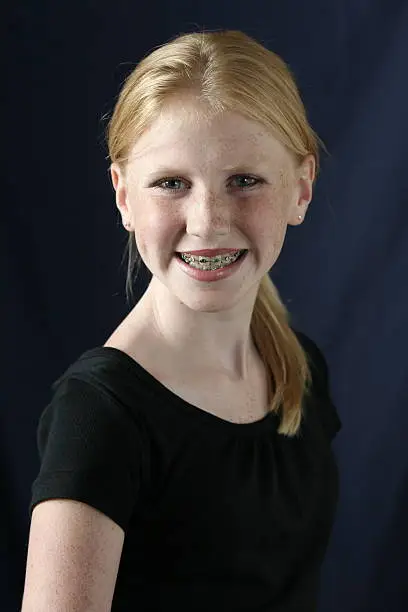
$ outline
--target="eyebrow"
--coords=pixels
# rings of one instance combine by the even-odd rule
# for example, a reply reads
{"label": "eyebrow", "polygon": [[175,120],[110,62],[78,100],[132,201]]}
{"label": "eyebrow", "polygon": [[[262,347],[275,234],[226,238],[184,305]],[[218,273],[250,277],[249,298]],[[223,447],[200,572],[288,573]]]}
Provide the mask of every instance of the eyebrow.
{"label": "eyebrow", "polygon": [[170,166],[159,166],[152,170],[153,171],[147,173],[147,178],[150,179],[163,175],[167,175],[171,176],[181,174],[188,174],[187,170],[180,167],[177,170],[176,167],[171,168]]}
{"label": "eyebrow", "polygon": [[[153,179],[159,177],[163,175],[170,176],[175,176],[189,174],[190,172],[186,169],[188,168],[178,167],[162,166],[157,167],[151,172],[147,173],[147,179]],[[253,165],[247,164],[238,164],[240,165],[226,167],[222,169],[221,168],[221,172],[225,172],[237,174],[253,174],[260,171],[260,167],[257,170],[254,163]],[[259,167],[260,165],[264,170],[264,163],[260,162]]]}

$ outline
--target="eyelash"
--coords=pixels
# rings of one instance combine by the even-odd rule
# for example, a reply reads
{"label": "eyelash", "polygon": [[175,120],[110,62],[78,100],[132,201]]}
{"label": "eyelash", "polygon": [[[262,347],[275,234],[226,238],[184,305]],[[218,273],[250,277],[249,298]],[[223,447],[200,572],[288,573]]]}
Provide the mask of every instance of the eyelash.
{"label": "eyelash", "polygon": [[[176,177],[168,177],[160,179],[152,186],[165,191],[184,191],[180,189],[168,188],[161,187],[162,184],[168,181],[179,181],[184,182],[182,178]],[[256,185],[264,182],[263,180],[249,175],[236,175],[231,178],[241,178],[250,179],[257,182],[250,185],[243,186],[243,190],[247,190],[252,187]]]}

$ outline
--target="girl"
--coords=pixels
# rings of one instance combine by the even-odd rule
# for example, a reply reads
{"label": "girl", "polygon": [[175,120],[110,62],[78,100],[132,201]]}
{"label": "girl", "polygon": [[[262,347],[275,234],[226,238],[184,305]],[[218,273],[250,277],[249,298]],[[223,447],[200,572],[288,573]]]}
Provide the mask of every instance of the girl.
{"label": "girl", "polygon": [[319,167],[319,140],[309,124],[293,77],[282,59],[245,34],[237,31],[187,33],[154,50],[140,62],[123,86],[109,124],[108,141],[116,203],[129,236],[128,296],[132,291],[135,270],[142,260],[151,275],[147,290],[104,345],[84,352],[53,385],[53,397],[39,421],[38,441],[42,464],[32,490],[30,534],[22,611],[131,612],[136,611],[311,612],[316,610],[320,569],[331,531],[338,494],[338,474],[330,443],[341,425],[330,395],[325,357],[310,339],[290,326],[289,316],[268,274],[281,252],[287,227],[299,225],[306,215]]}

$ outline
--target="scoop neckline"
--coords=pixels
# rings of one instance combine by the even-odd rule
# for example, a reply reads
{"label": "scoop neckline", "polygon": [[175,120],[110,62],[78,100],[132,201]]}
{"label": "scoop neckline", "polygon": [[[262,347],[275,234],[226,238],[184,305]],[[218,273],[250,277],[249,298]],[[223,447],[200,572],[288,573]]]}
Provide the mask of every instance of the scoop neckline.
{"label": "scoop neckline", "polygon": [[269,432],[277,430],[279,418],[276,413],[269,412],[260,419],[251,422],[243,423],[238,423],[226,420],[195,405],[185,400],[167,387],[147,370],[137,361],[123,350],[113,347],[103,346],[99,346],[88,350],[80,356],[80,360],[82,360],[96,356],[105,356],[109,355],[125,365],[127,369],[151,386],[153,384],[156,391],[167,401],[189,413],[196,416],[209,424],[220,428],[233,430],[244,435],[266,430]]}

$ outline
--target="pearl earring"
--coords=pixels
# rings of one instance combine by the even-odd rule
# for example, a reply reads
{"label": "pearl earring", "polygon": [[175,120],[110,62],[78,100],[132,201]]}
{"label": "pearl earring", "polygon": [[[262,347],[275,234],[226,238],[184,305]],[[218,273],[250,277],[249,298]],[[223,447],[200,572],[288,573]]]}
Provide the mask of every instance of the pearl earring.
{"label": "pearl earring", "polygon": [[302,215],[299,215],[298,218],[300,220],[302,220]]}

